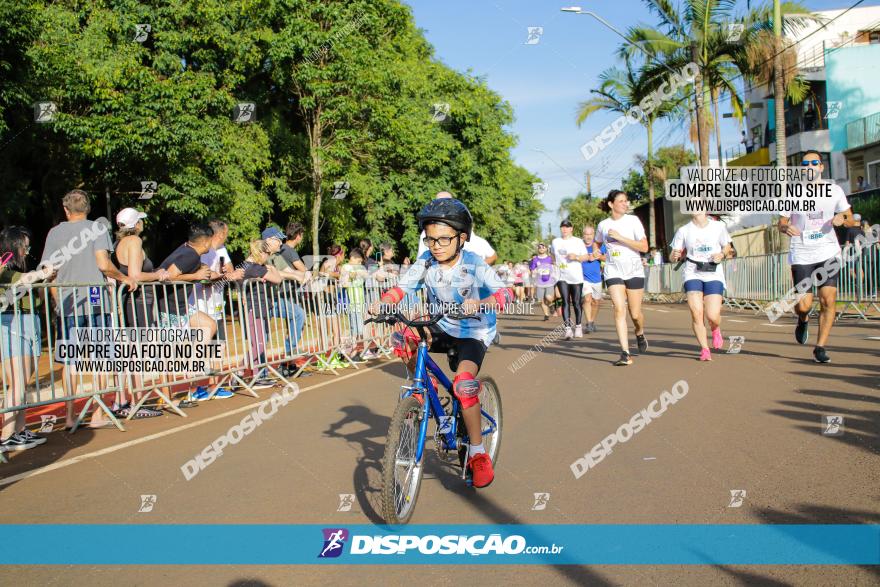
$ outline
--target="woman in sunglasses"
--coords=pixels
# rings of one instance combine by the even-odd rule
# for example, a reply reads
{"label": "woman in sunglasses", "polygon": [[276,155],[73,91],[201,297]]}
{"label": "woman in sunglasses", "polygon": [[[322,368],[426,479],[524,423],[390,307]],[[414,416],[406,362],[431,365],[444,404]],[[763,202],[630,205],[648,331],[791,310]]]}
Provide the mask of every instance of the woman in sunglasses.
{"label": "woman in sunglasses", "polygon": [[[814,361],[827,364],[830,360],[825,348],[836,315],[836,299],[838,276],[842,262],[840,258],[841,249],[833,227],[842,225],[851,218],[851,209],[843,190],[836,184],[829,182],[830,197],[815,198],[815,210],[811,212],[780,212],[779,231],[791,237],[789,255],[793,281],[798,291],[803,293],[794,309],[799,319],[795,331],[795,340],[803,345],[809,341],[809,316],[813,301],[812,288],[817,289],[821,307],[818,338],[813,353]],[[814,151],[808,151],[803,156],[801,165],[816,171],[812,181],[821,182],[824,169],[820,154]]]}
{"label": "woman in sunglasses", "polygon": [[704,321],[708,322],[712,335],[712,346],[716,351],[723,347],[723,337],[720,330],[722,301],[725,285],[724,271],[721,263],[725,257],[729,255],[731,239],[724,223],[717,220],[709,219],[705,213],[694,214],[692,221],[678,229],[672,242],[670,259],[673,263],[685,258],[683,270],[684,288],[692,318],[692,328],[701,348],[699,361],[711,361],[711,355],[707,338],[707,331]]}

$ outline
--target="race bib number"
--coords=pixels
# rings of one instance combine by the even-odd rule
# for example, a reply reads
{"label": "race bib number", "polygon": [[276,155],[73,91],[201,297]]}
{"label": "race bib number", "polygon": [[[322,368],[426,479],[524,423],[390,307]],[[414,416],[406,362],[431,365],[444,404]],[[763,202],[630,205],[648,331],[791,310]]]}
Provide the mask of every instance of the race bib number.
{"label": "race bib number", "polygon": [[809,243],[816,242],[824,238],[824,234],[822,230],[804,230],[802,233],[802,241],[805,243]]}
{"label": "race bib number", "polygon": [[702,261],[709,261],[712,254],[713,247],[708,244],[699,244],[693,249],[694,253],[694,257]]}

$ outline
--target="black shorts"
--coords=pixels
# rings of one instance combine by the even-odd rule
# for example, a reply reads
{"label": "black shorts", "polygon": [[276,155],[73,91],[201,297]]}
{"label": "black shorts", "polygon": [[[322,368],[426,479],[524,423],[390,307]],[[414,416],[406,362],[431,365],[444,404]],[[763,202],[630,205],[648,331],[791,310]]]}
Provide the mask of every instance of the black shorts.
{"label": "black shorts", "polygon": [[838,287],[838,276],[840,271],[841,265],[839,261],[835,263],[829,263],[830,268],[827,272],[827,278],[819,284],[819,280],[826,271],[820,271],[815,281],[812,274],[818,269],[825,266],[828,260],[819,263],[809,264],[791,264],[792,277],[794,286],[806,279],[815,285],[817,289],[824,287]]}
{"label": "black shorts", "polygon": [[606,278],[605,283],[606,289],[615,285],[625,285],[626,290],[633,290],[644,289],[645,285],[645,279],[642,277],[635,277],[625,280],[616,277],[614,278]]}
{"label": "black shorts", "polygon": [[457,338],[451,336],[436,326],[429,327],[432,341],[428,352],[437,353],[445,353],[448,358],[450,371],[457,371],[460,361],[472,361],[480,368],[488,348],[480,341],[472,338]]}

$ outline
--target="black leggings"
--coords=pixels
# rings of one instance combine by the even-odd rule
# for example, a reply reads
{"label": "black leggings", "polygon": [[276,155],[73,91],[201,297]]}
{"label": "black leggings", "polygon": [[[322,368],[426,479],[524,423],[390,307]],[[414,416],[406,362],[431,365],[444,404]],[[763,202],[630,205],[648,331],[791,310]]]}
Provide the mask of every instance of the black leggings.
{"label": "black leggings", "polygon": [[562,315],[565,326],[570,327],[573,325],[570,319],[571,310],[574,309],[575,321],[575,325],[581,325],[582,321],[582,296],[583,284],[570,284],[560,280],[557,284],[562,302]]}

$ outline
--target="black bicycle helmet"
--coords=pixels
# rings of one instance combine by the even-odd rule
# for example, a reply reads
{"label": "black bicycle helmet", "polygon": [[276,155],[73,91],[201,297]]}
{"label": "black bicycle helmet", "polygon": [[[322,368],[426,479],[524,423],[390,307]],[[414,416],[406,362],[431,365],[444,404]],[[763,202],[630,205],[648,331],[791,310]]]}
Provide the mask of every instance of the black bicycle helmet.
{"label": "black bicycle helmet", "polygon": [[438,222],[446,224],[458,231],[466,234],[468,240],[469,240],[473,224],[473,219],[466,205],[459,200],[451,198],[441,198],[433,200],[424,206],[417,216],[419,229],[424,230],[426,225],[434,222]]}

